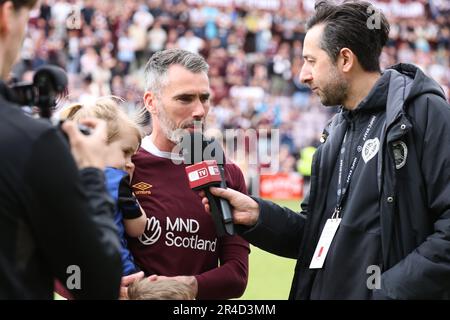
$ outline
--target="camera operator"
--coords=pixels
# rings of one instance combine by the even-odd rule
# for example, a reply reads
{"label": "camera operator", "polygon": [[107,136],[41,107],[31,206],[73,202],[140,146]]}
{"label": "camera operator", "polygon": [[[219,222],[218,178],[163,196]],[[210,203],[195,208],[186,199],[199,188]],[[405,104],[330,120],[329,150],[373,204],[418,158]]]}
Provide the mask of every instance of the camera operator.
{"label": "camera operator", "polygon": [[86,299],[114,299],[118,297],[122,271],[119,249],[120,245],[113,219],[113,204],[106,191],[102,171],[106,154],[106,136],[105,123],[97,120],[87,120],[83,123],[90,127],[93,132],[88,136],[83,135],[73,123],[64,122],[63,129],[69,138],[72,154],[62,133],[46,121],[34,119],[23,114],[16,104],[11,102],[11,91],[3,82],[7,78],[22,44],[30,11],[37,0],[0,0],[0,152],[1,156],[0,179],[0,299],[52,299],[53,279],[57,278],[70,289],[74,297]]}

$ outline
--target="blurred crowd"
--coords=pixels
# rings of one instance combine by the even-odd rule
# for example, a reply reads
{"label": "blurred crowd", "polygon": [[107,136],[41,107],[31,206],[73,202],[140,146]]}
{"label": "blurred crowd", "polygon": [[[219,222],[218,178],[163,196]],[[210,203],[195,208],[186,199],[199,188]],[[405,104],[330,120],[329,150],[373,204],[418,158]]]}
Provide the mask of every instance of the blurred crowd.
{"label": "blurred crowd", "polygon": [[[283,158],[281,170],[295,170],[295,161],[303,147],[317,144],[324,125],[336,109],[324,108],[310,90],[299,82],[298,75],[303,63],[301,56],[305,29],[304,25],[314,4],[313,0],[236,1],[230,0],[129,0],[119,1],[43,0],[31,19],[20,62],[14,67],[15,80],[29,80],[37,67],[47,63],[59,65],[68,71],[70,83],[70,100],[82,102],[99,95],[116,95],[124,98],[130,110],[141,105],[144,87],[143,68],[151,54],[161,49],[179,47],[202,54],[210,65],[210,78],[212,90],[212,108],[209,125],[222,130],[230,128],[252,129],[280,129]],[[450,86],[450,0],[392,1],[372,1],[381,7],[391,22],[390,42],[380,58],[383,68],[400,61],[416,64],[448,90]]]}

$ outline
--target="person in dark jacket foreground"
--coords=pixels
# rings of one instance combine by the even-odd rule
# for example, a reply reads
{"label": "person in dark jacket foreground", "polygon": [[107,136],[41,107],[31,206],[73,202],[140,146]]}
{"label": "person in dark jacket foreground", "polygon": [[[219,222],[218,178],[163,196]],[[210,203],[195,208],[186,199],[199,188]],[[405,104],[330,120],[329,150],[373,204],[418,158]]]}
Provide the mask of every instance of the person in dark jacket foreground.
{"label": "person in dark jacket foreground", "polygon": [[73,123],[67,122],[63,127],[71,143],[72,155],[68,143],[60,131],[45,121],[26,116],[17,105],[11,102],[12,92],[2,81],[7,79],[23,40],[30,10],[37,1],[31,0],[0,0],[0,153],[2,158],[0,169],[0,299],[53,299],[53,279],[57,278],[70,289],[75,298],[92,299],[116,299],[119,293],[122,271],[121,261],[119,252],[120,244],[113,218],[114,209],[112,200],[107,193],[102,169],[105,165],[106,150],[106,124],[95,120],[87,120],[83,123],[92,127],[91,136],[83,136]]}
{"label": "person in dark jacket foreground", "polygon": [[[290,294],[290,299],[450,299],[450,108],[439,85],[412,64],[398,64],[380,73],[379,56],[388,38],[389,26],[383,13],[373,10],[370,3],[357,1],[334,5],[321,1],[316,6],[316,13],[309,21],[303,49],[304,63],[300,76],[302,82],[307,83],[325,106],[341,105],[342,109],[332,120],[323,135],[324,143],[317,149],[312,166],[311,192],[302,204],[302,212],[298,214],[267,201],[250,198],[233,190],[211,188],[214,194],[228,199],[233,207],[234,222],[248,227],[241,233],[251,243],[272,253],[298,259]],[[209,210],[207,199],[203,198],[204,207]]]}

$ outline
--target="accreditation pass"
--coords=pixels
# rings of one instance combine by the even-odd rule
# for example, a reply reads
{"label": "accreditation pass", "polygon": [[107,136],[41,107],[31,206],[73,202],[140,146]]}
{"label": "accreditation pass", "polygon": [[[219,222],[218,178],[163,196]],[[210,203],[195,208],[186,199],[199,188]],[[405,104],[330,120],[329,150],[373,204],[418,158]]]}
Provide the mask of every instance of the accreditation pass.
{"label": "accreditation pass", "polygon": [[324,227],[316,248],[311,262],[309,268],[312,269],[318,269],[322,268],[329,249],[341,221],[341,218],[334,219],[328,219]]}

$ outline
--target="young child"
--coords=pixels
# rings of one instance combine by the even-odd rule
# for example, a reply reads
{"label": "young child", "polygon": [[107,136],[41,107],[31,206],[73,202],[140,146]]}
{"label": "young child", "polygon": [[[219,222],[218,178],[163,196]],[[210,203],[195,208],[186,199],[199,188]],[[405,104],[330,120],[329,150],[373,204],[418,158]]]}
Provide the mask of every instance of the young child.
{"label": "young child", "polygon": [[77,121],[89,117],[99,118],[106,121],[107,125],[108,161],[105,173],[108,191],[115,202],[116,207],[114,219],[119,231],[122,246],[121,250],[121,254],[123,266],[123,275],[126,276],[140,271],[135,265],[131,254],[127,247],[127,243],[125,237],[125,233],[131,237],[139,237],[144,231],[147,220],[146,216],[133,194],[130,185],[130,181],[134,170],[134,166],[131,160],[132,155],[138,150],[142,136],[142,132],[137,122],[132,120],[120,107],[116,101],[111,97],[102,97],[97,99],[91,104],[75,104],[69,107],[60,113],[60,118]]}

